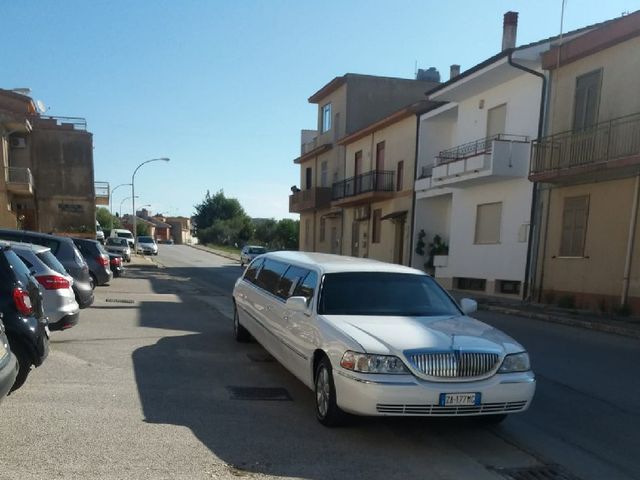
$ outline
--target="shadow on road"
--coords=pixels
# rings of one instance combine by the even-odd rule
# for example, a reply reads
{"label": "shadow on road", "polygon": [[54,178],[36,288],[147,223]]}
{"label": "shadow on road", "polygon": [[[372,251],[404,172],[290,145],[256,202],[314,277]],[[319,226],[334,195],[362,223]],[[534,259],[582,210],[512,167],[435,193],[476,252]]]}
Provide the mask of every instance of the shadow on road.
{"label": "shadow on road", "polygon": [[[343,429],[328,429],[321,426],[314,417],[312,392],[268,356],[258,344],[237,344],[233,338],[231,320],[190,292],[192,271],[201,269],[142,269],[131,273],[151,280],[154,293],[176,293],[182,302],[146,301],[140,303],[141,327],[167,329],[167,335],[153,345],[140,348],[133,353],[135,375],[146,422],[185,426],[216,456],[227,465],[230,475],[245,476],[250,472],[318,479],[355,477],[360,478],[441,478],[440,474],[431,476],[428,472],[450,472],[452,478],[468,478],[469,468],[479,466],[472,459],[475,450],[481,450],[496,439],[490,432],[466,421],[447,422],[421,419],[358,419]],[[237,400],[232,396],[229,387],[285,388],[291,400],[275,401]],[[452,462],[452,445],[466,452]],[[167,448],[172,448],[168,437]]]}

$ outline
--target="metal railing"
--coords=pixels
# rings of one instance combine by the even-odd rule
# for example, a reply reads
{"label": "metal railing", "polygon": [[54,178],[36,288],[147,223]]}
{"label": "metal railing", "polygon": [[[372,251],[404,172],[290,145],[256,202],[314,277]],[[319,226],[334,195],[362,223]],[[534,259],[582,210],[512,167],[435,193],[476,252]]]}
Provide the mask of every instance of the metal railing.
{"label": "metal railing", "polygon": [[76,130],[87,131],[87,123],[85,118],[81,117],[52,116],[40,115],[39,119],[46,121],[55,121],[57,125],[62,126],[68,125],[72,127]]}
{"label": "metal railing", "polygon": [[533,142],[530,174],[538,174],[588,165],[602,163],[622,158],[640,154],[640,112],[630,115],[599,123],[583,131],[568,131],[555,134]]}
{"label": "metal railing", "polygon": [[110,193],[110,189],[109,182],[102,182],[96,181],[95,183],[94,181],[94,186],[95,194],[96,198],[109,198]]}
{"label": "metal railing", "polygon": [[427,178],[432,176],[433,166],[431,165],[423,165],[425,166],[421,166],[420,171],[418,178],[419,179]]}
{"label": "metal railing", "polygon": [[26,167],[5,167],[5,178],[7,183],[29,185],[33,188],[33,177],[30,169]]}
{"label": "metal railing", "polygon": [[376,191],[385,192],[393,192],[395,187],[394,180],[394,171],[379,171],[375,170],[369,172],[345,179],[345,180],[334,183],[332,187],[332,199],[336,200],[357,195],[364,193]]}
{"label": "metal railing", "polygon": [[521,142],[525,143],[529,141],[529,137],[521,135],[503,134],[497,134],[495,135],[483,138],[454,147],[439,152],[437,158],[437,165],[449,163],[483,154],[489,154],[492,150],[493,141]]}

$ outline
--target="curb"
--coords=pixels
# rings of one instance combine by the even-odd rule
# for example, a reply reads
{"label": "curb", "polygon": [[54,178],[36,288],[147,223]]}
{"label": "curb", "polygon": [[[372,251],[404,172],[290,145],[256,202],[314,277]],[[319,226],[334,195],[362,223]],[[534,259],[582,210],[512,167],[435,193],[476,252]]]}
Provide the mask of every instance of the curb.
{"label": "curb", "polygon": [[198,245],[188,244],[189,247],[212,254],[238,262],[240,261],[238,257],[235,257],[229,254],[225,254],[224,252],[215,251],[206,247],[205,247]]}
{"label": "curb", "polygon": [[634,329],[608,324],[583,320],[578,320],[560,316],[541,313],[524,311],[519,309],[490,305],[478,305],[478,309],[499,313],[518,316],[526,318],[535,319],[543,321],[586,329],[615,334],[632,338],[640,339],[640,329]]}

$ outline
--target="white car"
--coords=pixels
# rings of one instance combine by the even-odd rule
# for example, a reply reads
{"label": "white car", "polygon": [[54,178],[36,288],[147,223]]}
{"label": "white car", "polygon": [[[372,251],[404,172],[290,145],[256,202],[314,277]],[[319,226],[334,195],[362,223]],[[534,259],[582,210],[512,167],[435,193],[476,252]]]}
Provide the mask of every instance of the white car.
{"label": "white car", "polygon": [[131,248],[133,248],[134,244],[134,239],[133,235],[130,230],[124,229],[112,229],[111,232],[110,236],[112,237],[121,238],[126,238]]}
{"label": "white car", "polygon": [[73,327],[79,320],[80,308],[72,288],[73,284],[73,278],[66,271],[48,247],[24,243],[10,242],[13,250],[28,268],[32,274],[42,287],[44,313],[48,318],[50,330],[63,330]]}
{"label": "white car", "polygon": [[315,392],[317,419],[326,426],[337,425],[344,417],[344,413],[379,416],[484,416],[484,421],[501,421],[508,413],[522,412],[530,406],[535,390],[535,377],[531,369],[528,355],[522,346],[504,333],[467,315],[477,309],[476,301],[464,299],[458,304],[429,276],[418,270],[366,259],[314,253],[292,252],[269,253],[254,260],[234,286],[234,330],[237,341],[248,341],[252,335],[284,366]]}
{"label": "white car", "polygon": [[140,253],[154,255],[158,255],[158,247],[155,241],[152,237],[148,236],[139,236],[137,239],[137,252]]}

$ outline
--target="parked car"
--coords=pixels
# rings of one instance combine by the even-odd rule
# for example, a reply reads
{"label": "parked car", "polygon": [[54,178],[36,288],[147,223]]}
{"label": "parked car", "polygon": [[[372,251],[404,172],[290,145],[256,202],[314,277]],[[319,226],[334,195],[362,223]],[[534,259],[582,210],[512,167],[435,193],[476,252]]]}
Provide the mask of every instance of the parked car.
{"label": "parked car", "polygon": [[110,268],[113,274],[114,278],[119,277],[124,275],[125,269],[123,265],[123,260],[122,256],[108,252],[110,264]]}
{"label": "parked car", "polygon": [[0,242],[0,308],[10,348],[16,358],[18,365],[18,372],[10,390],[15,390],[22,386],[26,380],[32,366],[40,366],[48,355],[49,347],[49,331],[43,309],[42,296],[39,285],[28,269],[12,249],[10,245],[4,242]]}
{"label": "parked car", "polygon": [[101,226],[97,220],[96,223],[96,240],[98,241],[102,244],[104,244],[105,240],[105,234]]}
{"label": "parked car", "polygon": [[251,262],[255,258],[259,255],[261,255],[267,252],[266,248],[262,246],[254,246],[248,245],[250,246],[244,246],[241,251],[240,258],[241,267]]}
{"label": "parked car", "polygon": [[121,256],[127,262],[131,262],[131,248],[126,238],[112,237],[106,238],[105,248],[108,253],[113,253]]}
{"label": "parked car", "polygon": [[11,389],[15,382],[18,372],[18,364],[15,355],[11,352],[6,334],[4,325],[2,320],[3,316],[0,311],[0,404]]}
{"label": "parked car", "polygon": [[112,229],[110,232],[110,237],[121,238],[125,238],[129,244],[129,245],[132,249],[134,246],[134,238],[132,232],[128,230],[124,229]]}
{"label": "parked car", "polygon": [[37,245],[21,243],[10,243],[13,249],[42,287],[44,312],[47,317],[50,330],[64,330],[72,327],[78,323],[80,313],[80,309],[72,289],[73,279],[51,252],[50,248]]}
{"label": "parked car", "polygon": [[137,245],[138,243],[137,249],[138,253],[148,254],[153,255],[158,255],[158,247],[153,237],[147,236],[139,236],[137,239]]}
{"label": "parked car", "polygon": [[77,248],[71,238],[50,235],[36,232],[5,229],[0,229],[0,239],[5,240],[42,245],[50,248],[52,252],[64,267],[65,269],[74,279],[73,288],[77,301],[81,309],[86,308],[92,304],[94,300],[93,287],[88,266],[82,255]]}
{"label": "parked car", "polygon": [[501,421],[507,414],[524,411],[529,407],[535,390],[535,380],[526,350],[512,338],[492,327],[467,316],[478,308],[475,300],[463,299],[459,305],[428,274],[411,268],[365,259],[324,254],[293,252],[269,253],[254,260],[234,286],[234,330],[237,341],[245,341],[252,336],[289,370],[315,392],[316,418],[324,425],[331,426],[340,423],[346,413],[376,416],[484,416],[485,421]]}
{"label": "parked car", "polygon": [[74,243],[81,253],[87,263],[92,281],[94,286],[99,286],[107,284],[112,280],[113,274],[111,271],[108,253],[98,241],[89,239],[73,238]]}

